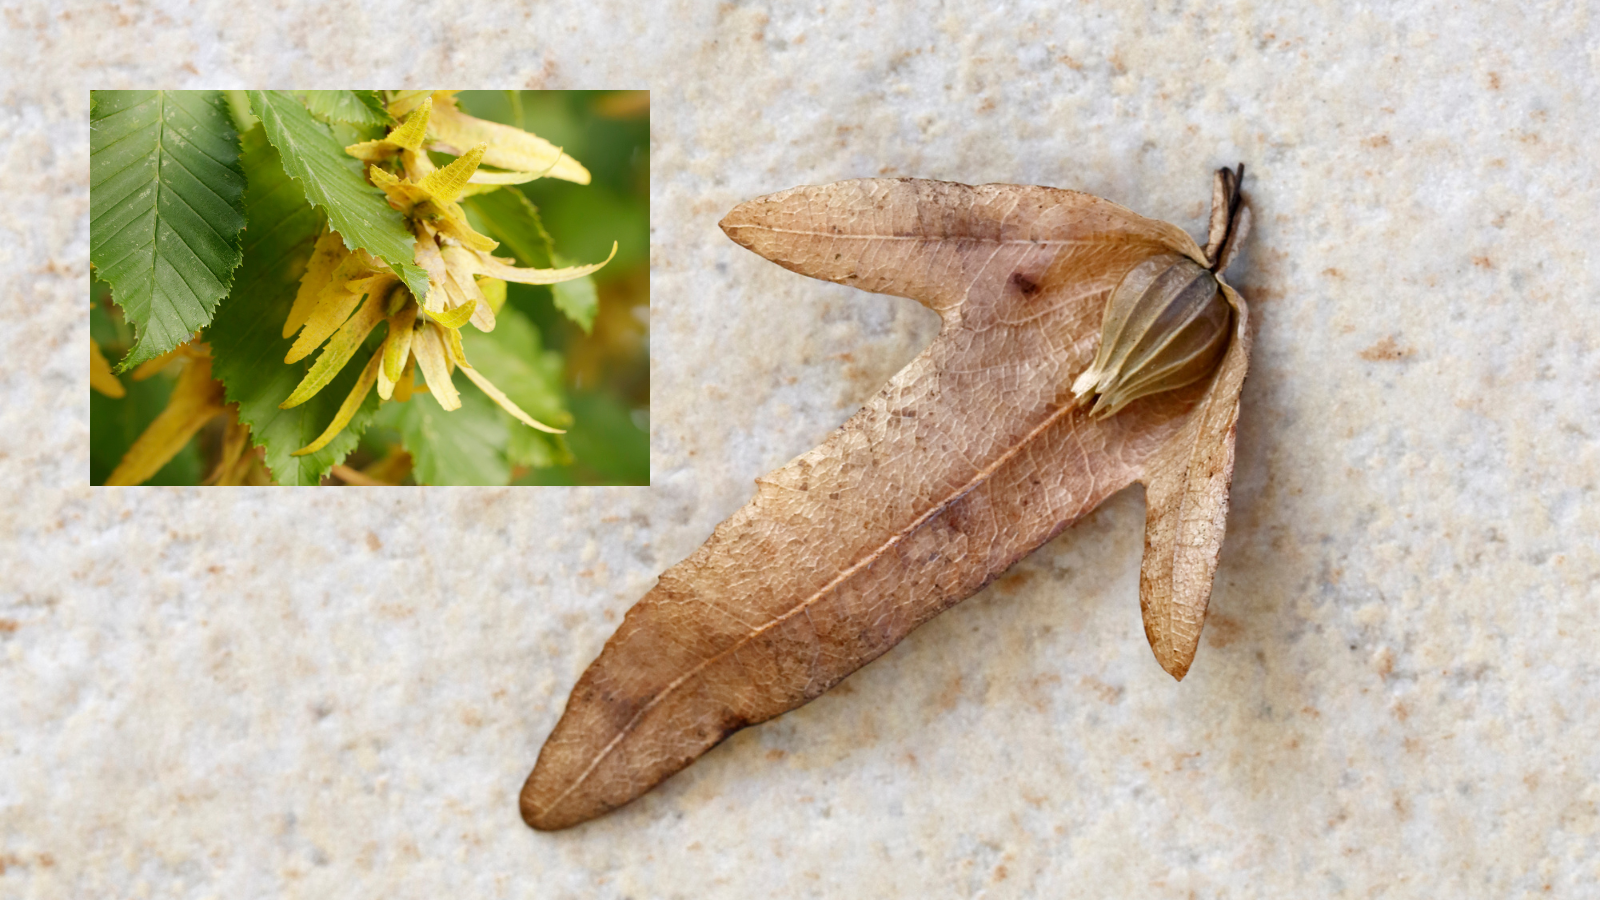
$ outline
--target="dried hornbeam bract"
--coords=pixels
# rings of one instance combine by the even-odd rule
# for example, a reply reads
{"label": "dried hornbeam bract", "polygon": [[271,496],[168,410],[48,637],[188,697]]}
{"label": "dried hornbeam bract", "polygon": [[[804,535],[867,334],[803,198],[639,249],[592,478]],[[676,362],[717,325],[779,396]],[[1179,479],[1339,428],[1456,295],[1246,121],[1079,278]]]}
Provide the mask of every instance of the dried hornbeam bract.
{"label": "dried hornbeam bract", "polygon": [[1217,172],[1208,246],[1200,248],[1184,230],[1087,194],[1045,187],[867,179],[790,190],[741,204],[720,223],[730,238],[770,260],[805,275],[916,300],[942,316],[940,336],[823,444],[757,481],[757,495],[636,604],[577,685],[521,794],[521,815],[535,829],[567,828],[633,800],[740,728],[767,720],[814,699],[1134,481],[1145,484],[1148,513],[1139,595],[1147,637],[1162,668],[1181,680],[1195,656],[1224,530],[1240,391],[1249,355],[1248,309],[1222,276],[1249,224],[1239,189],[1243,169]]}

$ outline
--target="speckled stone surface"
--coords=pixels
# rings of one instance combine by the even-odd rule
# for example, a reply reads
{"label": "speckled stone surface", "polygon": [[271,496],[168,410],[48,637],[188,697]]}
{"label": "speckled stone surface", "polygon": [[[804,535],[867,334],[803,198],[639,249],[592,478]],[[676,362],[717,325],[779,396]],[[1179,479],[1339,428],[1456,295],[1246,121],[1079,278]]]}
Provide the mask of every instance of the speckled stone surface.
{"label": "speckled stone surface", "polygon": [[[259,5],[157,2],[5,6],[0,136],[4,342],[0,407],[0,897],[147,897],[1441,897],[1593,896],[1600,869],[1600,443],[1600,173],[1600,24],[1589,4],[1057,4],[832,5],[551,3]],[[634,805],[567,833],[535,834],[519,822],[515,795],[576,678],[635,599],[751,495],[753,478],[811,447],[933,336],[934,317],[914,304],[802,279],[735,247],[714,225],[737,202],[794,185],[881,174],[1078,187],[1201,232],[1213,166],[1246,161],[1257,228],[1234,272],[1260,323],[1252,375],[1245,388],[1232,519],[1196,667],[1181,685],[1161,673],[1143,639],[1136,602],[1143,501],[1127,491],[812,705],[735,737]],[[647,489],[224,490],[87,488],[87,88],[351,85],[653,89],[653,486]]]}

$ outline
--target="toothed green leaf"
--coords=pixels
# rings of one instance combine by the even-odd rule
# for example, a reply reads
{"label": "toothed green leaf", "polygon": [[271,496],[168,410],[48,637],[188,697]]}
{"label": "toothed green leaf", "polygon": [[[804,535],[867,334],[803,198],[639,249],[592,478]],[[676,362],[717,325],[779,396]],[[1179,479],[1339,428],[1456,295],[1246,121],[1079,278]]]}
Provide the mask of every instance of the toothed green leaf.
{"label": "toothed green leaf", "polygon": [[328,122],[339,122],[360,125],[386,125],[394,122],[374,90],[307,90],[295,92],[305,97],[305,105],[312,114]]}
{"label": "toothed green leaf", "polygon": [[419,393],[390,413],[385,409],[385,419],[401,433],[403,445],[413,458],[413,476],[419,485],[506,485],[511,475],[506,453],[510,425],[498,406],[466,379],[458,377],[461,407],[451,411],[444,411],[430,393]]}
{"label": "toothed green leaf", "polygon": [[419,300],[428,293],[427,273],[414,263],[414,240],[399,212],[389,206],[382,192],[367,182],[360,162],[349,156],[328,126],[316,120],[302,103],[291,94],[275,91],[250,91],[252,110],[260,117],[266,136],[281,157],[283,169],[299,183],[307,199],[325,212],[331,224],[351,249],[365,249],[389,265]]}
{"label": "toothed green leaf", "polygon": [[371,394],[344,431],[320,451],[298,458],[290,455],[320,436],[357,380],[362,366],[348,366],[321,392],[302,405],[285,410],[278,407],[303,378],[313,362],[309,359],[291,365],[283,362],[292,341],[282,336],[282,325],[293,303],[299,280],[324,221],[322,213],[306,202],[299,182],[288,177],[275,150],[258,127],[245,134],[242,160],[251,182],[245,201],[251,224],[246,236],[243,262],[230,295],[207,334],[214,356],[213,373],[225,383],[227,401],[238,403],[240,419],[250,425],[253,443],[266,449],[266,463],[279,485],[314,485],[354,448],[377,407],[377,394]]}
{"label": "toothed green leaf", "polygon": [[502,245],[493,252],[499,257],[512,256],[524,268],[552,268],[552,239],[543,226],[537,208],[519,191],[513,188],[504,188],[486,194],[474,195],[463,202],[470,223],[474,229],[499,241]]}
{"label": "toothed green leaf", "polygon": [[[555,283],[550,286],[555,307],[581,328],[587,334],[591,333],[598,310],[598,295],[593,275],[586,276],[568,281]],[[562,267],[573,265],[572,261],[559,254],[552,254],[553,266]]]}
{"label": "toothed green leaf", "polygon": [[239,163],[238,139],[220,91],[103,91],[94,93],[91,114],[91,260],[135,331],[137,341],[117,366],[119,372],[169,351],[209,323],[240,262],[245,177]]}

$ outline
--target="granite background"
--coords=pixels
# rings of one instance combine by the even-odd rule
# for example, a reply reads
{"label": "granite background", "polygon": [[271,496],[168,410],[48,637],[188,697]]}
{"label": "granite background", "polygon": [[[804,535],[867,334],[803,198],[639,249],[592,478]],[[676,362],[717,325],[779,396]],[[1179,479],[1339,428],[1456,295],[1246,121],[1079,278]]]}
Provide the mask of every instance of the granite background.
{"label": "granite background", "polygon": [[[0,897],[781,897],[866,896],[1435,897],[1600,896],[1600,540],[1600,259],[1592,249],[1600,231],[1600,20],[1586,3],[974,3],[786,6],[757,3],[240,4],[160,1],[0,6],[6,65],[0,123],[4,348],[0,398]],[[632,602],[751,495],[753,478],[811,447],[933,336],[934,317],[912,303],[803,279],[735,247],[714,225],[736,202],[795,185],[881,174],[1078,187],[1202,232],[1212,167],[1244,160],[1257,228],[1234,272],[1260,325],[1242,416],[1233,511],[1202,651],[1182,685],[1163,675],[1144,643],[1136,603],[1143,500],[1127,491],[812,705],[737,736],[636,804],[568,833],[535,834],[518,820],[515,795],[574,681]],[[88,489],[87,471],[88,88],[243,86],[649,87],[653,98],[653,487],[630,489]]]}

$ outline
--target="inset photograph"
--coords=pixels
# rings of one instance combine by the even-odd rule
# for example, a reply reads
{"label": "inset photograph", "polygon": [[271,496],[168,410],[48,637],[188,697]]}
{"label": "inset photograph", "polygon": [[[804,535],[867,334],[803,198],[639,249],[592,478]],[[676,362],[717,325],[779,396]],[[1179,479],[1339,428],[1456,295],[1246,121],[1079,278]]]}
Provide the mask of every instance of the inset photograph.
{"label": "inset photograph", "polygon": [[314,91],[95,91],[91,93],[91,485],[645,485],[649,483],[649,95],[647,91],[318,90]]}

